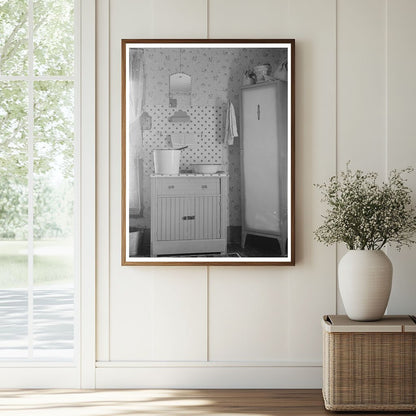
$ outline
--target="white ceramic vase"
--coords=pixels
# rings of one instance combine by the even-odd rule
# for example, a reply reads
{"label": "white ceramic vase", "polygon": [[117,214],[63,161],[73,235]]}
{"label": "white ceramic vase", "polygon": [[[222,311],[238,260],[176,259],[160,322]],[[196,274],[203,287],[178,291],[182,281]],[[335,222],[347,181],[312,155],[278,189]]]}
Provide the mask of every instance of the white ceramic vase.
{"label": "white ceramic vase", "polygon": [[339,262],[338,271],[339,290],[342,298],[347,315],[350,319],[358,321],[375,321],[381,319],[384,315],[388,302],[391,290],[392,280],[392,264],[390,260],[382,250],[349,250]]}

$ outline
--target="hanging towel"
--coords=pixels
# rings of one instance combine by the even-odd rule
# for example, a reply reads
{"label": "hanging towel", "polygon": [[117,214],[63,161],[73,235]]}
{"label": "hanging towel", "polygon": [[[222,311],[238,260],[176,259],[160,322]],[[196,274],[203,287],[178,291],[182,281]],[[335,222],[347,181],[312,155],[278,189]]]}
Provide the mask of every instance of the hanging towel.
{"label": "hanging towel", "polygon": [[229,145],[233,145],[235,136],[236,137],[238,137],[238,134],[236,118],[234,107],[231,101],[228,101],[227,111],[226,115],[225,128],[224,142],[228,144]]}

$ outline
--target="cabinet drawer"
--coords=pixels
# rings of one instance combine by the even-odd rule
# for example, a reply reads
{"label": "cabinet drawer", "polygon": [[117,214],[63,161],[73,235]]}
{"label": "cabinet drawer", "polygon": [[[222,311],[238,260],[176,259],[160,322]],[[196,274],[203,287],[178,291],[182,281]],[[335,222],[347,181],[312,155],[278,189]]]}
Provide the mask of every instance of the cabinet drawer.
{"label": "cabinet drawer", "polygon": [[157,195],[215,195],[220,193],[219,178],[197,178],[191,177],[189,178],[164,178],[157,181]]}

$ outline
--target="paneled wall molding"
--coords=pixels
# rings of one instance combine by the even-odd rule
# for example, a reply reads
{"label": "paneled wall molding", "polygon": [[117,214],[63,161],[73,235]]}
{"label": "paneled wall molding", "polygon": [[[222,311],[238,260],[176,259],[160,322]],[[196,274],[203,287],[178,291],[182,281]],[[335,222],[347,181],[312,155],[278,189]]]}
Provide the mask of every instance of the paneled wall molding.
{"label": "paneled wall molding", "polygon": [[97,346],[97,360],[110,360],[109,344],[110,340],[110,299],[109,240],[110,218],[110,147],[109,141],[110,117],[110,66],[109,55],[110,11],[110,0],[99,0],[96,7],[97,25],[96,60],[97,64],[96,82],[97,88],[97,154],[97,209],[96,213],[97,229],[97,302],[96,306],[98,319],[96,332]]}
{"label": "paneled wall molding", "polygon": [[[251,34],[245,19],[234,19],[232,25],[222,26],[219,14],[242,13],[247,8],[240,2],[178,0],[182,7],[187,2],[194,14],[193,21],[207,22],[199,26],[178,24],[182,18],[177,7],[163,0],[107,0],[98,4],[98,48],[97,52],[98,120],[98,236],[97,357],[96,369],[97,387],[180,386],[193,387],[208,386],[205,381],[212,377],[209,387],[280,387],[319,387],[321,383],[320,317],[325,313],[334,313],[335,286],[330,276],[334,269],[333,255],[328,263],[328,250],[320,246],[304,247],[301,239],[312,233],[312,219],[300,211],[297,237],[301,260],[296,268],[214,267],[193,267],[145,268],[120,266],[120,127],[120,39],[125,38],[154,38],[165,36],[171,38],[231,38],[242,37],[295,38],[300,46],[297,55],[297,90],[303,99],[297,101],[297,175],[300,185],[297,189],[297,212],[301,206],[316,207],[320,197],[312,193],[312,182],[333,173],[335,145],[327,140],[334,136],[335,42],[335,5],[331,0],[319,0],[319,24],[305,17],[317,12],[314,2],[280,0],[276,1],[262,0],[265,4],[256,8],[256,14],[275,13],[261,28],[269,33]],[[325,156],[327,161],[314,168],[312,154]],[[312,94],[316,87],[320,88],[320,95]],[[314,298],[309,297],[317,286]],[[141,382],[143,374],[148,384]],[[169,23],[165,18],[169,9]],[[258,28],[258,19],[252,23]]]}
{"label": "paneled wall molding", "polygon": [[[387,0],[387,30],[387,61],[386,65],[387,87],[386,95],[388,99],[387,104],[387,123],[386,166],[387,172],[395,168],[405,168],[409,166],[416,168],[416,130],[414,101],[416,96],[416,55],[414,51],[414,39],[416,39],[416,26],[413,21],[416,14],[416,2],[412,0]],[[393,248],[388,250],[388,254],[393,264],[393,285],[387,312],[401,314],[416,314],[416,304],[414,300],[416,292],[416,281],[414,271],[416,267],[416,246],[399,252]],[[416,198],[416,173],[409,175],[407,184],[413,191],[414,202]]]}
{"label": "paneled wall molding", "polygon": [[[351,161],[353,168],[376,170],[384,174],[388,169],[414,163],[416,149],[413,99],[416,95],[416,57],[411,52],[416,32],[412,19],[416,12],[415,0],[258,0],[255,6],[249,1],[233,0],[104,0],[97,3],[98,28],[97,71],[97,244],[97,353],[96,374],[97,387],[255,387],[260,388],[321,387],[321,316],[328,313],[343,312],[342,303],[337,308],[336,265],[345,248],[326,247],[313,240],[313,230],[320,224],[323,211],[319,193],[312,184],[324,182]],[[120,80],[120,39],[125,38],[292,38],[296,39],[296,237],[297,266],[291,268],[221,267],[121,267],[120,256],[121,217]],[[396,273],[388,313],[416,313],[414,299],[416,284],[412,271],[416,267],[414,249],[391,254]],[[409,183],[416,191],[416,179]]]}

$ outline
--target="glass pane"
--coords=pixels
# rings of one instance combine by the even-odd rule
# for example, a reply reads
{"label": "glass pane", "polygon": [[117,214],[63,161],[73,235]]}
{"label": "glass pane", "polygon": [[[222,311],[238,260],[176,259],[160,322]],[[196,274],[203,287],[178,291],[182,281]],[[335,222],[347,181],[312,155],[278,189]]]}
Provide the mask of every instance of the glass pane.
{"label": "glass pane", "polygon": [[0,75],[6,75],[10,76],[15,75],[27,75],[28,61],[27,62],[28,39],[28,13],[27,15],[28,4],[28,0],[0,0]]}
{"label": "glass pane", "polygon": [[74,0],[34,0],[34,69],[36,75],[73,75],[74,71]]}
{"label": "glass pane", "polygon": [[[14,289],[0,289],[0,313],[2,317],[0,324],[0,361],[7,359],[23,359],[28,357],[28,292],[24,289],[12,288]],[[17,269],[19,264],[9,263],[8,267]],[[0,256],[0,262],[3,262],[4,251]]]}
{"label": "glass pane", "polygon": [[34,358],[45,359],[54,359],[62,361],[68,360],[69,361],[73,359],[74,337],[74,292],[73,287],[66,287],[62,285],[34,289],[34,349],[33,354]]}
{"label": "glass pane", "polygon": [[73,348],[74,324],[74,255],[73,244],[74,190],[74,86],[72,82],[60,81],[39,81],[34,84],[34,247],[34,357],[40,358],[71,359]]}
{"label": "glass pane", "polygon": [[27,83],[20,82],[0,82],[0,228],[0,358],[22,358],[27,356],[27,330],[28,314],[27,309],[28,303],[26,290],[28,279],[27,252],[28,198],[27,179],[28,169],[27,146]]}

